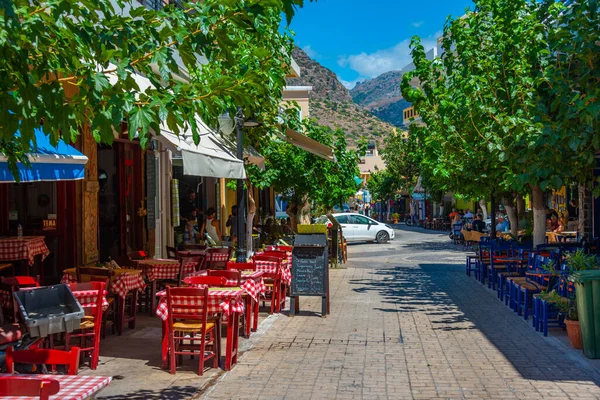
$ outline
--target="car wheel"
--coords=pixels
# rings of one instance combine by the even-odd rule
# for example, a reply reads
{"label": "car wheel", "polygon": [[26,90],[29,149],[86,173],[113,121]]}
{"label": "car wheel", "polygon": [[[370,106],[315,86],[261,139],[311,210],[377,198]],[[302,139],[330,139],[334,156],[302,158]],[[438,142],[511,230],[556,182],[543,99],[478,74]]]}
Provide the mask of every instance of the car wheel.
{"label": "car wheel", "polygon": [[379,243],[387,243],[389,240],[389,234],[385,231],[381,231],[377,233],[376,237],[376,241]]}

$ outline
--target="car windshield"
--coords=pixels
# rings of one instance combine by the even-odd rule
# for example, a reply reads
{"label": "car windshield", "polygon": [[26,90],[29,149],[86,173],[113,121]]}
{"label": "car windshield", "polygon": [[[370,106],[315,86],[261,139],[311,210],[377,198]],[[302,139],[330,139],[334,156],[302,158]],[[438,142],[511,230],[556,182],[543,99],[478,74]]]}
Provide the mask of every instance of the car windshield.
{"label": "car windshield", "polygon": [[327,217],[328,216],[320,216],[315,222],[315,224],[321,224],[319,225],[327,224],[329,221]]}

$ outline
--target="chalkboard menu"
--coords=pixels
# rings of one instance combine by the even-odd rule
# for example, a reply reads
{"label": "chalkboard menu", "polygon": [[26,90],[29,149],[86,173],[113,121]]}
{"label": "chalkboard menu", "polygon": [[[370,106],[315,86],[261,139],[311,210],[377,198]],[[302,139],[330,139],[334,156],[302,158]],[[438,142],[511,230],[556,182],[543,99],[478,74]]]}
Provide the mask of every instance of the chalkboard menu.
{"label": "chalkboard menu", "polygon": [[294,295],[322,296],[326,294],[327,265],[325,253],[325,248],[307,248],[295,249],[293,256],[292,273],[292,279],[291,294]]}
{"label": "chalkboard menu", "polygon": [[156,228],[156,170],[155,157],[152,155],[146,155],[146,206],[147,212],[146,219],[147,229],[151,230]]}
{"label": "chalkboard menu", "polygon": [[329,276],[327,237],[325,234],[299,234],[295,237],[292,255],[292,280],[290,288],[290,297],[291,299],[290,314],[292,316],[299,312],[299,296],[318,296],[322,297],[322,317],[326,317],[329,312],[329,284],[328,280]]}

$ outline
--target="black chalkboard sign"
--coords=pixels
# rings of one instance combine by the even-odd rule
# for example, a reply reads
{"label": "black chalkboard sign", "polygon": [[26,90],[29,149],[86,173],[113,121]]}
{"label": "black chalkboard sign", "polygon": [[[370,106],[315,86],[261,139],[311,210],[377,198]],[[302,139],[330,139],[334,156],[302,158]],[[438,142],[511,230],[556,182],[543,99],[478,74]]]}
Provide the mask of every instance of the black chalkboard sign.
{"label": "black chalkboard sign", "polygon": [[299,296],[318,296],[322,297],[323,317],[327,315],[329,302],[328,298],[329,290],[329,281],[328,283],[329,271],[327,237],[325,234],[298,234],[295,239],[292,255],[292,281],[290,287],[290,296],[291,300],[290,313],[292,316],[299,311]]}
{"label": "black chalkboard sign", "polygon": [[293,255],[291,295],[318,296],[326,295],[326,284],[327,266],[325,254],[325,248],[306,248],[298,249]]}
{"label": "black chalkboard sign", "polygon": [[146,211],[147,209],[146,221],[147,229],[151,230],[156,228],[156,169],[155,158],[153,155],[147,154],[146,157]]}

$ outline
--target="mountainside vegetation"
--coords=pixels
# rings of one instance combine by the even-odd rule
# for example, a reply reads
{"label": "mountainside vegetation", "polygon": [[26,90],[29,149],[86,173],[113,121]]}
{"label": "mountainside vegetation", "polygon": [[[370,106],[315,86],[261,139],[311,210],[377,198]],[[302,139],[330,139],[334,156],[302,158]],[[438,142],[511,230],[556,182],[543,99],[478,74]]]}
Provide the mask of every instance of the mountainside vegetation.
{"label": "mountainside vegetation", "polygon": [[286,83],[290,86],[312,86],[312,91],[310,97],[310,116],[316,120],[318,124],[329,127],[335,130],[340,129],[345,132],[348,142],[353,145],[357,143],[359,138],[364,137],[367,141],[380,143],[384,138],[395,130],[394,126],[378,118],[367,109],[355,104],[350,93],[338,79],[335,73],[313,60],[300,48],[296,47],[293,52],[293,58],[300,65],[302,75],[298,78],[288,78]]}

